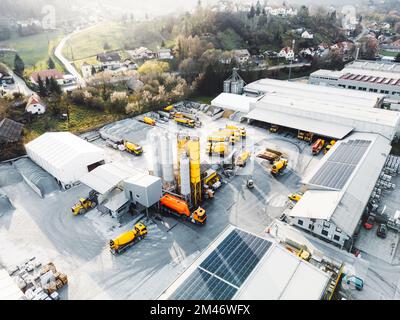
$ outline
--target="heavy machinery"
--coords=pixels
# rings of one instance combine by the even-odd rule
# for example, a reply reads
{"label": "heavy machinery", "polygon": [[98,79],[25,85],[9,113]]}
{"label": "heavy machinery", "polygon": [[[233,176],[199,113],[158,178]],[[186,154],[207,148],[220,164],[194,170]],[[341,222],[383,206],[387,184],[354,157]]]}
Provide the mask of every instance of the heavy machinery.
{"label": "heavy machinery", "polygon": [[150,125],[150,126],[154,126],[156,125],[156,121],[153,119],[148,117],[144,117],[143,120],[144,123]]}
{"label": "heavy machinery", "polygon": [[291,194],[287,197],[291,200],[295,202],[301,201],[299,200],[302,198],[302,194]]}
{"label": "heavy machinery", "polygon": [[247,137],[247,133],[245,128],[243,127],[238,127],[234,125],[230,124],[232,125],[227,124],[226,127],[226,129],[237,131],[242,138],[245,139]]}
{"label": "heavy machinery", "polygon": [[269,131],[272,133],[277,133],[279,129],[279,126],[275,125],[272,124],[270,127]]}
{"label": "heavy machinery", "polygon": [[244,167],[248,164],[247,163],[251,156],[251,153],[248,151],[244,151],[237,157],[236,162],[236,166],[244,168],[242,167]]}
{"label": "heavy machinery", "polygon": [[148,233],[147,228],[143,223],[137,223],[134,228],[134,229],[126,232],[114,239],[109,241],[110,250],[114,255],[119,254],[123,252],[131,246],[138,242],[139,241],[145,238],[147,234]]}
{"label": "heavy machinery", "polygon": [[180,125],[190,128],[195,128],[196,124],[194,120],[189,119],[185,118],[174,117],[175,122]]}
{"label": "heavy machinery", "polygon": [[138,156],[143,154],[143,148],[137,144],[126,141],[124,143],[125,148],[127,152],[135,155]]}
{"label": "heavy machinery", "polygon": [[263,152],[258,155],[258,157],[269,161],[272,165],[274,162],[279,160],[283,154],[281,152],[271,149],[265,149],[267,150]]}
{"label": "heavy machinery", "polygon": [[288,164],[288,160],[283,158],[279,159],[281,160],[276,161],[273,165],[271,169],[271,174],[276,175],[282,174],[285,170],[286,169]]}
{"label": "heavy machinery", "polygon": [[254,181],[252,179],[248,179],[250,180],[247,180],[246,185],[246,187],[250,190],[254,189],[255,185],[254,187]]}
{"label": "heavy machinery", "polygon": [[92,190],[87,198],[81,198],[78,203],[74,205],[71,209],[73,215],[75,216],[82,215],[89,211],[89,210],[93,209],[97,206],[98,202],[98,196],[96,192]]}
{"label": "heavy machinery", "polygon": [[220,143],[227,142],[229,140],[226,136],[222,135],[214,134],[209,136],[208,135],[207,141],[210,143]]}
{"label": "heavy machinery", "polygon": [[298,139],[303,140],[307,142],[310,142],[311,144],[313,137],[313,133],[307,132],[306,132],[299,130],[298,133]]}
{"label": "heavy machinery", "polygon": [[223,143],[220,142],[216,143],[209,142],[207,145],[206,152],[209,156],[215,155],[219,155],[220,157],[224,157],[227,151],[227,146]]}
{"label": "heavy machinery", "polygon": [[218,189],[222,186],[221,178],[219,174],[214,170],[213,169],[209,169],[202,174],[202,182],[203,186],[206,186],[214,191]]}
{"label": "heavy machinery", "polygon": [[206,212],[203,208],[199,207],[198,209],[193,212],[190,212],[189,206],[187,202],[175,196],[167,194],[161,198],[160,203],[160,207],[161,211],[172,214],[176,216],[187,220],[194,224],[201,225],[205,225],[207,217]]}
{"label": "heavy machinery", "polygon": [[314,155],[318,155],[324,147],[325,143],[325,140],[321,139],[317,139],[313,145],[312,146],[312,154]]}
{"label": "heavy machinery", "polygon": [[324,152],[324,154],[328,153],[332,147],[337,143],[335,142],[337,141],[333,140],[325,147]]}
{"label": "heavy machinery", "polygon": [[174,105],[172,105],[165,107],[164,110],[165,111],[169,112],[173,110],[174,109]]}

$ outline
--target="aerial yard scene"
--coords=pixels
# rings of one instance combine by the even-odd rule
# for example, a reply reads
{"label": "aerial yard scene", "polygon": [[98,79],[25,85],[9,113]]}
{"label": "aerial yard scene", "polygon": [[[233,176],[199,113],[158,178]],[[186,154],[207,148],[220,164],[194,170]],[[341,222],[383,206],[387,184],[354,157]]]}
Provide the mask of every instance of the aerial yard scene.
{"label": "aerial yard scene", "polygon": [[[57,29],[57,38],[48,41],[50,54],[44,71],[37,60],[26,69],[15,45],[26,25],[20,24],[9,40],[0,41],[0,253],[0,300],[294,300],[391,300],[400,298],[399,248],[400,216],[400,65],[396,60],[369,59],[358,45],[360,41],[352,28],[345,36],[359,49],[343,56],[341,71],[332,69],[329,63],[317,56],[306,61],[296,47],[295,59],[282,57],[288,64],[266,56],[266,68],[249,63],[262,58],[245,50],[210,49],[202,48],[201,62],[209,55],[217,61],[195,76],[186,69],[195,57],[187,57],[175,71],[186,38],[179,34],[176,47],[163,28],[163,45],[156,50],[144,48],[114,48],[117,37],[96,54],[83,55],[77,41],[80,34],[103,30],[106,23],[99,9],[88,26],[79,24],[63,36],[65,25],[45,34],[49,37]],[[305,8],[272,7],[249,3],[241,9],[248,24],[252,14],[260,18],[286,15],[292,19],[304,19]],[[199,2],[191,15],[193,20],[210,15],[218,21],[225,9],[210,9]],[[127,14],[123,28],[130,24],[164,23],[151,16],[135,22]],[[190,36],[188,50],[194,50],[195,42],[208,43]],[[360,33],[373,33],[373,28],[362,22]],[[311,40],[309,31],[298,38]],[[318,59],[321,68],[315,68],[313,59]]]}

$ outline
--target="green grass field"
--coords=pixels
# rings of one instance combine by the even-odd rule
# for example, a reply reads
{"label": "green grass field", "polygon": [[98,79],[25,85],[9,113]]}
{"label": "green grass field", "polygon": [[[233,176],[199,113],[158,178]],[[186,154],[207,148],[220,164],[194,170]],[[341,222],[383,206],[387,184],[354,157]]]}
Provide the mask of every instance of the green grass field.
{"label": "green grass field", "polygon": [[379,53],[384,56],[395,57],[396,57],[398,53],[397,52],[393,52],[384,50],[380,50],[380,52]]}
{"label": "green grass field", "polygon": [[[18,51],[25,64],[27,72],[44,68],[47,68],[47,61],[49,57],[53,55],[52,51],[62,36],[59,31],[55,31],[24,37],[20,37],[15,32],[9,40],[0,42],[0,47],[10,47]],[[13,68],[14,54],[7,54],[0,58],[1,61]],[[58,64],[57,68],[62,68]]]}

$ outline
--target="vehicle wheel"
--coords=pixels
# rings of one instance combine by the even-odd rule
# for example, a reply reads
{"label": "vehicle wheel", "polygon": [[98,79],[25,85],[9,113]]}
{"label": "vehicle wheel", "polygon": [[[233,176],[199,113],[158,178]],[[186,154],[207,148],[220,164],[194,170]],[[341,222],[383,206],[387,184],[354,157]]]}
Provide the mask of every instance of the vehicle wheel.
{"label": "vehicle wheel", "polygon": [[97,203],[96,202],[92,202],[91,207],[93,210],[97,205]]}
{"label": "vehicle wheel", "polygon": [[82,209],[79,211],[79,215],[84,215],[86,212],[86,210],[84,209]]}

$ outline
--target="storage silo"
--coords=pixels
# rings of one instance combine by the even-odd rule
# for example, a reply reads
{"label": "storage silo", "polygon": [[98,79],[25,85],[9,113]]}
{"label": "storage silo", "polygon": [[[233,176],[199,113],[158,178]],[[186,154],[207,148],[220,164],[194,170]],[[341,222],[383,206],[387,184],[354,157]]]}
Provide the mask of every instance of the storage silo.
{"label": "storage silo", "polygon": [[190,163],[189,159],[186,155],[182,155],[180,159],[180,182],[181,180],[180,188],[180,192],[183,197],[190,203],[191,193],[190,170]]}
{"label": "storage silo", "polygon": [[162,136],[160,139],[161,153],[161,163],[163,176],[163,180],[168,183],[173,183],[174,181],[173,157],[172,145],[170,136],[167,134],[166,136]]}
{"label": "storage silo", "polygon": [[190,176],[191,184],[192,198],[192,202],[194,206],[198,206],[201,202],[202,198],[201,175],[200,151],[200,141],[199,137],[191,137],[188,143],[188,147],[190,162]]}
{"label": "storage silo", "polygon": [[231,81],[231,93],[236,94],[237,94],[238,90],[238,81]]}
{"label": "storage silo", "polygon": [[224,80],[224,90],[222,90],[226,93],[230,93],[231,91],[231,82],[230,80],[226,80],[225,82]]}
{"label": "storage silo", "polygon": [[157,177],[162,177],[162,172],[161,161],[162,163],[161,156],[161,149],[160,138],[159,134],[152,134],[150,137],[150,141],[152,153],[152,159],[151,168],[153,172],[153,175]]}

